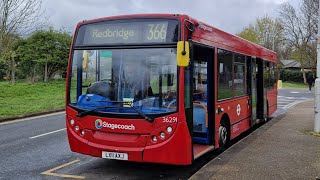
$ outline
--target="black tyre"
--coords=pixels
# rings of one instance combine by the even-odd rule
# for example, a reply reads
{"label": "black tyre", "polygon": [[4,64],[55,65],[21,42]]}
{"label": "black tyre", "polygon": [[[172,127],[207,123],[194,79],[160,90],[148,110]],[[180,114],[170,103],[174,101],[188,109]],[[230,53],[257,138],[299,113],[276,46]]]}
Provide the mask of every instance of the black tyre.
{"label": "black tyre", "polygon": [[230,140],[230,134],[229,127],[226,122],[225,120],[222,120],[219,127],[219,151],[223,151],[228,147]]}

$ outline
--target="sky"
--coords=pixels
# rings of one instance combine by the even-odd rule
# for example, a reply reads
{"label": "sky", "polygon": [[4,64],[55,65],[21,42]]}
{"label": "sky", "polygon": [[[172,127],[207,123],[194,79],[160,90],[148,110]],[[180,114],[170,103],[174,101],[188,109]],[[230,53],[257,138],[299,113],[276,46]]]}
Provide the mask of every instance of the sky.
{"label": "sky", "polygon": [[[153,13],[186,14],[196,19],[220,29],[234,34],[240,32],[244,27],[254,23],[257,18],[267,14],[270,16],[276,16],[280,4],[285,2],[288,0],[43,0],[43,6],[45,10],[45,16],[48,17],[48,25],[58,29],[64,29],[73,33],[76,25],[79,21],[102,17],[129,14]],[[298,3],[299,0],[290,0],[290,3]]]}

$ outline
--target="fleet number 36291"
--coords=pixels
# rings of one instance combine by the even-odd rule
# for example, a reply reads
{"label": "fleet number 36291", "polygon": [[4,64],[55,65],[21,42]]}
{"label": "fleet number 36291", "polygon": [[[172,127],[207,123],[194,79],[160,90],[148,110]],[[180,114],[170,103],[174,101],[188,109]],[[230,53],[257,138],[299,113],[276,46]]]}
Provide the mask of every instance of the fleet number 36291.
{"label": "fleet number 36291", "polygon": [[178,122],[177,117],[163,117],[163,122],[168,123],[174,123]]}

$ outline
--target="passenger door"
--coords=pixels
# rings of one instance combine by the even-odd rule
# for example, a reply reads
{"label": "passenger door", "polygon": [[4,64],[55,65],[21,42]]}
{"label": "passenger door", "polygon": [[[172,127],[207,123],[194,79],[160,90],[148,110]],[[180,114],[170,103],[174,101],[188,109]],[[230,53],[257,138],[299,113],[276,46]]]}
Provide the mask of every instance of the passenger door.
{"label": "passenger door", "polygon": [[266,93],[264,79],[264,63],[263,59],[257,58],[256,59],[257,71],[256,75],[257,89],[256,87],[257,95],[257,119],[259,119],[261,120],[265,118],[266,111],[265,109],[266,105],[266,101],[265,96],[266,98]]}
{"label": "passenger door", "polygon": [[256,58],[253,58],[249,56],[246,57],[247,61],[248,68],[247,71],[248,71],[247,76],[247,80],[249,97],[250,104],[251,110],[250,108],[251,120],[251,126],[252,126],[256,123],[257,115],[257,69]]}
{"label": "passenger door", "polygon": [[192,60],[192,64],[193,70],[192,81],[193,87],[192,91],[193,125],[193,142],[199,144],[212,144],[213,130],[214,122],[212,118],[214,115],[214,98],[213,83],[214,85],[213,71],[214,49],[206,46],[201,45],[193,44],[192,51],[193,49]]}

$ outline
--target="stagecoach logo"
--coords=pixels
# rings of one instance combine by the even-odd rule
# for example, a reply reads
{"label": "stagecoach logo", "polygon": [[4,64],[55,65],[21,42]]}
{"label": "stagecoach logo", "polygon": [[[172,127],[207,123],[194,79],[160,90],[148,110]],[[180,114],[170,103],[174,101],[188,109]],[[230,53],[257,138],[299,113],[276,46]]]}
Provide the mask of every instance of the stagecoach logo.
{"label": "stagecoach logo", "polygon": [[113,124],[106,122],[102,121],[101,119],[97,119],[95,122],[95,127],[98,129],[104,128],[115,129],[132,130],[135,130],[135,126],[133,124],[129,125],[117,124]]}
{"label": "stagecoach logo", "polygon": [[199,24],[198,27],[199,30],[203,29],[201,30],[203,30],[212,32],[212,28],[204,25],[203,24]]}
{"label": "stagecoach logo", "polygon": [[239,116],[241,112],[241,107],[239,103],[237,106],[237,115]]}
{"label": "stagecoach logo", "polygon": [[101,119],[97,119],[95,122],[95,126],[97,129],[101,129],[103,127],[103,123]]}

